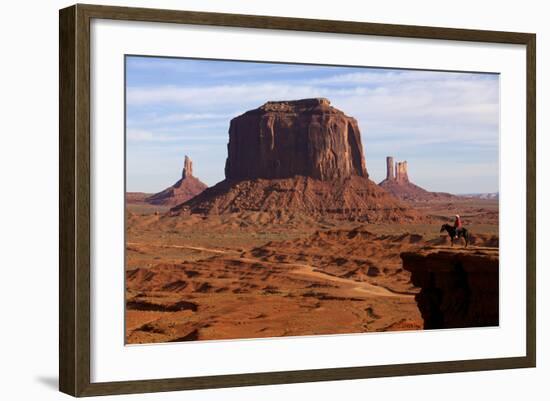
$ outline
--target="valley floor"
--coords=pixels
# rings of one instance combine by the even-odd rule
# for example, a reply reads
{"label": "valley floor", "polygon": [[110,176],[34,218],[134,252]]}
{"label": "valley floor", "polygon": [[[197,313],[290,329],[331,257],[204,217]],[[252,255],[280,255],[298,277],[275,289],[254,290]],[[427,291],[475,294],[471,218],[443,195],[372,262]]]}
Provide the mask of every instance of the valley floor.
{"label": "valley floor", "polygon": [[420,289],[411,284],[410,273],[402,268],[401,252],[414,252],[426,247],[450,247],[449,239],[438,232],[442,223],[450,221],[458,209],[474,237],[473,247],[498,248],[498,202],[489,200],[466,200],[459,204],[446,202],[414,205],[434,219],[428,224],[390,224],[362,225],[354,221],[340,222],[325,220],[313,222],[302,216],[273,216],[258,212],[206,217],[195,215],[170,217],[162,210],[129,204],[127,209],[126,318],[126,340],[128,344],[197,340],[210,340],[349,333],[400,330],[418,330],[423,328],[423,320],[415,299]]}

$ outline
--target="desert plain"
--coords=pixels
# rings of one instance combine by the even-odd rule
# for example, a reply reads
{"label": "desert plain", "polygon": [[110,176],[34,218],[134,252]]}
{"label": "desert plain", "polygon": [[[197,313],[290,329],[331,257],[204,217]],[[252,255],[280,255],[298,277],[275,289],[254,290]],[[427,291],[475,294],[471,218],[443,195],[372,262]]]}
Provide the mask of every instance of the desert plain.
{"label": "desert plain", "polygon": [[[493,325],[498,323],[498,264],[499,220],[498,197],[431,193],[411,183],[406,164],[396,164],[388,157],[388,182],[377,184],[369,179],[358,131],[352,118],[333,108],[326,99],[309,99],[300,101],[269,103],[231,121],[226,180],[207,189],[193,173],[191,160],[186,157],[181,180],[158,194],[126,193],[126,298],[125,327],[127,344],[359,333]],[[460,215],[471,236],[467,248],[464,239],[453,241],[440,227],[445,223],[452,224],[455,213]]]}

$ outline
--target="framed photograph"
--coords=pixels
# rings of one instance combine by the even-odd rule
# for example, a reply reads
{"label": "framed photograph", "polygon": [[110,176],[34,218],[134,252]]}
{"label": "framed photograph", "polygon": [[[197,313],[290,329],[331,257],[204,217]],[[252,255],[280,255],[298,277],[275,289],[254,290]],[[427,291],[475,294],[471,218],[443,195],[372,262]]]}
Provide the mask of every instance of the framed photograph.
{"label": "framed photograph", "polygon": [[75,396],[85,396],[534,367],[536,362],[535,265],[535,34],[86,5],[76,5],[60,11],[60,391]]}

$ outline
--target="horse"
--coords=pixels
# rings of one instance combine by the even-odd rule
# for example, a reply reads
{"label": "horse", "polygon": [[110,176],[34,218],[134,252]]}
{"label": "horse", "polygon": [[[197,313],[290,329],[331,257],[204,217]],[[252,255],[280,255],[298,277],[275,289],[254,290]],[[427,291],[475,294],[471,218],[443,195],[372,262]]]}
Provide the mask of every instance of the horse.
{"label": "horse", "polygon": [[462,228],[458,230],[454,227],[448,224],[443,224],[441,227],[440,232],[447,231],[447,232],[451,239],[451,246],[453,246],[455,237],[459,237],[457,238],[463,237],[465,241],[465,247],[467,247],[470,239],[470,235],[467,229],[466,228]]}

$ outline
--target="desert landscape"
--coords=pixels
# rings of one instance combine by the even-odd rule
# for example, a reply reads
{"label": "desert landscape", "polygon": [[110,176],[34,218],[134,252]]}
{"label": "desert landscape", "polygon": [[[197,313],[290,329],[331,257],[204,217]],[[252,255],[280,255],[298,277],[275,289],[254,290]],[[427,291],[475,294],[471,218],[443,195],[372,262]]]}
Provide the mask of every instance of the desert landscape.
{"label": "desert landscape", "polygon": [[[194,175],[192,155],[181,155],[183,167],[180,180],[158,193],[126,192],[126,344],[376,332],[490,326],[499,325],[498,306],[499,213],[498,194],[460,195],[429,191],[414,184],[406,161],[395,161],[393,156],[386,157],[386,178],[378,184],[371,179],[357,120],[336,108],[324,97],[297,100],[271,101],[230,119],[224,179],[211,187]],[[468,245],[463,238],[453,241],[441,225],[452,222],[458,213],[469,233]]]}

